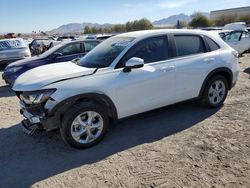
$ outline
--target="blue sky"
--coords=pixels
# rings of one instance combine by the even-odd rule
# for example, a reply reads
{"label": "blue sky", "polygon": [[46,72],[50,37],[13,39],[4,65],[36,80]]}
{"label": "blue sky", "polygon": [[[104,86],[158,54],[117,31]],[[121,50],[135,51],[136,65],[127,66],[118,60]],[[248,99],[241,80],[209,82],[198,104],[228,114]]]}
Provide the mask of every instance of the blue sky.
{"label": "blue sky", "polygon": [[171,15],[181,13],[190,14],[196,11],[209,12],[213,10],[246,6],[250,6],[250,0],[105,0],[107,1],[101,0],[0,0],[0,32],[30,32],[33,30],[42,30],[44,31],[53,29],[63,24],[72,23],[92,22],[99,23],[124,23],[129,20],[139,19],[145,17],[153,21],[158,19],[165,18]]}

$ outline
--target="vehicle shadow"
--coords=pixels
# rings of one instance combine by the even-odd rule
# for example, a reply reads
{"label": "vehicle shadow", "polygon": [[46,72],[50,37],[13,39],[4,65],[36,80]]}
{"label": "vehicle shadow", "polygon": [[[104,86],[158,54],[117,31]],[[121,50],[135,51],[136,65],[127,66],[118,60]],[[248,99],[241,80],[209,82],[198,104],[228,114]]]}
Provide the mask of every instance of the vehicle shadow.
{"label": "vehicle shadow", "polygon": [[92,164],[104,159],[109,156],[128,149],[142,144],[155,142],[191,127],[202,121],[216,113],[220,109],[210,109],[204,108],[193,103],[188,102],[171,106],[145,113],[125,119],[117,123],[109,132],[103,141],[94,147],[84,150],[80,150],[74,149],[63,143],[60,136],[59,131],[55,131],[47,133],[45,132],[35,137],[30,137],[23,134],[19,125],[14,125],[5,129],[0,129],[0,187],[29,187],[37,182],[72,169],[88,164]]}
{"label": "vehicle shadow", "polygon": [[246,68],[243,72],[249,74],[250,76],[250,67]]}
{"label": "vehicle shadow", "polygon": [[0,98],[3,97],[8,97],[15,96],[15,93],[11,90],[10,86],[6,85],[2,86],[0,86]]}
{"label": "vehicle shadow", "polygon": [[0,71],[3,71],[7,65],[3,64],[5,65],[0,65]]}

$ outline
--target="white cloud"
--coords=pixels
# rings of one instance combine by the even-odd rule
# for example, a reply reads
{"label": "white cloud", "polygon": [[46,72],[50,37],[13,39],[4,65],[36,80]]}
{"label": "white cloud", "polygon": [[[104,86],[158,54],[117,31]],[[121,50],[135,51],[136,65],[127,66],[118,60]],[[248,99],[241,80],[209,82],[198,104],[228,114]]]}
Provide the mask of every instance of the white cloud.
{"label": "white cloud", "polygon": [[177,0],[179,1],[173,0],[154,0],[156,1],[151,1],[149,4],[149,1],[144,3],[129,3],[123,4],[124,7],[129,8],[152,9],[157,9],[174,8],[181,7],[191,2],[198,1],[196,0]]}
{"label": "white cloud", "polygon": [[196,1],[194,0],[181,0],[177,1],[171,0],[164,0],[166,1],[161,1],[155,5],[160,8],[175,8],[183,6],[191,2]]}

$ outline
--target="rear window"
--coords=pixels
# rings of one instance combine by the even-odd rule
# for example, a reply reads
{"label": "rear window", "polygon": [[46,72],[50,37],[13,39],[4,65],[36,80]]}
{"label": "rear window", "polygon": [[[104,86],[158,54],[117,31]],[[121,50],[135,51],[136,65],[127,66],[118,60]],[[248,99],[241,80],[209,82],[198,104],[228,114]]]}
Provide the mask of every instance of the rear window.
{"label": "rear window", "polygon": [[194,54],[203,53],[205,52],[205,48],[202,40],[200,36],[196,36],[190,35],[191,36],[185,35],[187,36],[182,35],[178,35],[173,37],[175,38],[176,50],[177,56],[183,56],[190,55]]}
{"label": "rear window", "polygon": [[23,40],[19,39],[12,39],[8,40],[0,40],[0,50],[7,50],[21,48],[27,47],[26,46]]}
{"label": "rear window", "polygon": [[214,51],[219,49],[220,48],[218,44],[210,38],[206,36],[205,37],[205,38],[210,49],[210,51]]}

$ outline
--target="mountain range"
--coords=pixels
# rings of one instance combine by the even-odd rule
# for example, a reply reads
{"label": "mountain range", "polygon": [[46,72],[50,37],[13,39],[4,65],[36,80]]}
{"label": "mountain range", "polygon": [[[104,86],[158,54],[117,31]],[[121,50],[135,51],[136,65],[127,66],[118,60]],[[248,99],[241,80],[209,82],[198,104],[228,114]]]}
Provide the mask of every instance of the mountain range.
{"label": "mountain range", "polygon": [[46,32],[49,33],[67,33],[82,32],[84,30],[85,26],[100,28],[103,28],[108,27],[114,25],[112,24],[104,23],[106,24],[91,23],[68,23],[70,24],[63,25],[55,29],[54,29]]}
{"label": "mountain range", "polygon": [[[188,23],[192,20],[191,16],[181,13],[181,14],[169,16],[168,18],[164,18],[153,22],[151,23],[155,26],[160,25],[171,25],[176,24],[179,19],[179,21],[183,21],[187,23]],[[209,18],[210,17],[210,13],[202,12],[203,15]]]}
{"label": "mountain range", "polygon": [[[61,26],[55,29],[46,32],[51,34],[56,33],[62,34],[64,33],[68,33],[81,32],[84,30],[85,26],[100,28],[103,28],[108,27],[114,25],[112,24],[107,23],[103,24],[93,23],[89,23],[83,22],[85,23],[71,23],[64,25]],[[178,20],[187,22],[187,23],[191,21],[191,16],[181,13],[181,14],[169,16],[168,18],[164,18],[159,20],[154,21],[151,23],[155,26],[164,25],[171,25],[176,24]],[[209,18],[210,14],[205,12],[201,13]]]}

